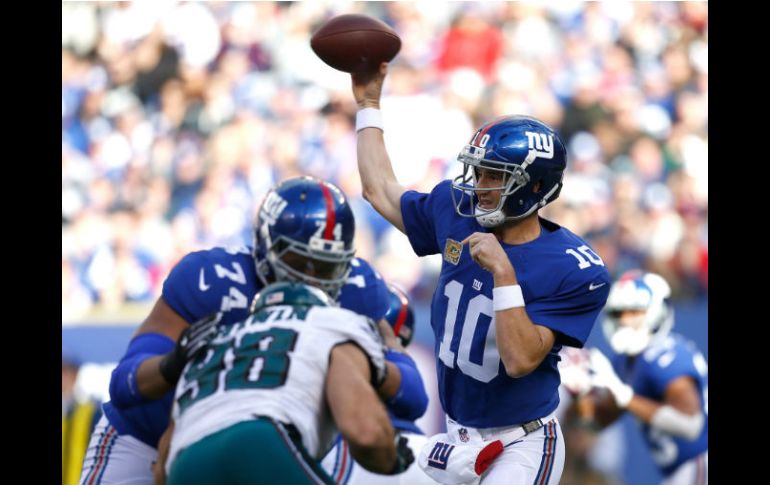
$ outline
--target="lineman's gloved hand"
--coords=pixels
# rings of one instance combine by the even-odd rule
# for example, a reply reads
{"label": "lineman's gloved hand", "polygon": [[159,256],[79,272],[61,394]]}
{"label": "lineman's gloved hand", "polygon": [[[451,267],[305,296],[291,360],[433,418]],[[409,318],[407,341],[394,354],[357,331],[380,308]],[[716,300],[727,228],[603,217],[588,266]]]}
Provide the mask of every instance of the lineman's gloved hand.
{"label": "lineman's gloved hand", "polygon": [[165,355],[159,363],[160,371],[165,380],[171,384],[175,384],[178,380],[187,362],[197,355],[201,350],[206,347],[210,340],[216,332],[216,327],[222,317],[222,313],[218,312],[205,317],[195,322],[183,331],[174,349]]}
{"label": "lineman's gloved hand", "polygon": [[411,449],[408,445],[408,439],[400,435],[400,433],[396,432],[395,439],[397,458],[394,467],[388,474],[391,475],[399,474],[407,470],[412,463],[414,462],[415,458]]}

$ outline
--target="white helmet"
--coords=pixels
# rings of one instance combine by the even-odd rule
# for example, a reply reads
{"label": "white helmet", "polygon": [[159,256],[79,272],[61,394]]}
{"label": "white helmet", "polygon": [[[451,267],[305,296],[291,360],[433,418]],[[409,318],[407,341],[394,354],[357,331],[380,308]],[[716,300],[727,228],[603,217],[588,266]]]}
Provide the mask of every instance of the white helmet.
{"label": "white helmet", "polygon": [[[658,274],[633,270],[625,273],[612,285],[604,311],[602,327],[605,337],[615,352],[630,355],[636,355],[652,344],[665,338],[672,329],[674,318],[673,309],[669,301],[671,289],[668,283]],[[619,318],[622,312],[627,310],[644,311],[639,325],[622,325]]]}

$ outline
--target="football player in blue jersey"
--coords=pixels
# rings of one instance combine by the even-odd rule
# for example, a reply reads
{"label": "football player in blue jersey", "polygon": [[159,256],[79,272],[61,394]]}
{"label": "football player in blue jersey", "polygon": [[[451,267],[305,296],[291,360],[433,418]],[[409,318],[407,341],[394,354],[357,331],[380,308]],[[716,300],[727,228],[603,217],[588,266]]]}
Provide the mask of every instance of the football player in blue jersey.
{"label": "football player in blue jersey", "polygon": [[[174,386],[185,364],[205,342],[214,325],[231,325],[247,318],[249,302],[263,286],[274,281],[302,281],[322,288],[345,308],[379,321],[388,309],[388,293],[384,282],[365,260],[353,258],[354,219],[347,197],[333,184],[310,177],[297,177],[281,183],[267,194],[259,211],[254,232],[254,248],[215,248],[188,254],[172,269],[163,286],[162,294],[130,343],[126,353],[113,373],[110,385],[110,402],[103,404],[104,416],[95,429],[84,461],[81,484],[149,484],[153,482],[152,463],[156,459],[158,441],[168,425]],[[422,388],[422,382],[414,381],[416,365],[407,357],[397,362],[387,362],[388,376],[378,391],[382,399],[390,399],[404,388]],[[418,393],[403,393],[389,406],[398,414],[421,416],[427,406],[427,399]]]}
{"label": "football player in blue jersey", "polygon": [[[370,472],[354,461],[346,442],[339,437],[334,446],[321,463],[322,467],[334,480],[337,485],[421,485],[435,485],[435,481],[422,472],[417,465],[413,464],[400,475],[383,475]],[[414,332],[415,316],[408,297],[404,291],[391,284],[387,284],[389,306],[384,318],[391,330],[390,332],[383,332],[386,344],[391,348],[386,355],[390,354],[391,359],[400,357],[393,352],[401,351],[411,343]],[[408,418],[398,417],[389,406],[388,412],[392,426],[404,437],[408,439],[407,444],[415,456],[419,454],[421,448],[428,439],[414,421],[420,416]],[[412,389],[413,393],[425,393],[424,389]],[[398,342],[391,342],[388,338],[395,338]]]}
{"label": "football player in blue jersey", "polygon": [[458,483],[450,470],[469,469],[462,463],[455,467],[452,462],[473,456],[467,449],[482,449],[488,443],[500,441],[502,450],[497,457],[483,456],[484,466],[474,468],[484,484],[558,483],[564,463],[564,446],[558,422],[553,415],[559,401],[558,353],[563,345],[582,347],[607,297],[611,280],[602,260],[583,239],[555,223],[539,217],[538,210],[558,197],[566,164],[566,150],[557,133],[544,123],[526,116],[507,116],[482,125],[457,156],[464,170],[454,181],[443,180],[429,194],[406,190],[395,177],[384,142],[379,102],[388,64],[383,62],[377,72],[352,75],[353,94],[359,107],[356,120],[358,165],[365,199],[394,226],[407,235],[416,255],[443,254],[442,268],[432,302],[431,323],[434,332],[440,400],[447,417],[447,434],[443,441],[431,439],[424,470],[443,481]]}
{"label": "football player in blue jersey", "polygon": [[668,300],[671,293],[669,285],[660,275],[635,270],[625,273],[612,285],[602,322],[603,331],[615,354],[610,361],[597,349],[591,349],[591,368],[594,386],[608,390],[615,408],[605,409],[600,425],[606,426],[625,411],[632,413],[642,422],[644,435],[654,460],[664,477],[663,485],[699,485],[707,483],[708,447],[708,370],[705,358],[692,342],[671,331],[674,321],[673,310]]}

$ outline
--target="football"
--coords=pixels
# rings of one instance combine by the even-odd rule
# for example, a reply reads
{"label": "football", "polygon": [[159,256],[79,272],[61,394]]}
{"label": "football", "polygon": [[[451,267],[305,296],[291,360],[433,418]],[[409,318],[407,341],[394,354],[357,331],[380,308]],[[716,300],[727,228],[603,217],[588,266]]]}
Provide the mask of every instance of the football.
{"label": "football", "polygon": [[338,70],[350,73],[361,72],[368,72],[376,70],[380,63],[391,61],[399,51],[401,46],[401,41],[397,34],[387,25],[383,21],[359,14],[344,14],[332,18],[327,21],[312,35],[310,43],[311,47],[318,57],[330,66]]}

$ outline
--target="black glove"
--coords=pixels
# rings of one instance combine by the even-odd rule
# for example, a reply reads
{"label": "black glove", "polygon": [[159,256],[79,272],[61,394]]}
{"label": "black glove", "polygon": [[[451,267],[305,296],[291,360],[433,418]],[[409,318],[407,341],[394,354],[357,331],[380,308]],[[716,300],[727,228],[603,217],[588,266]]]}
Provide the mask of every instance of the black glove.
{"label": "black glove", "polygon": [[400,435],[400,434],[397,430],[395,434],[396,454],[397,454],[396,461],[392,470],[387,475],[394,475],[402,473],[408,469],[415,459],[414,455],[411,449],[408,445],[408,439]]}
{"label": "black glove", "polygon": [[159,366],[160,372],[165,380],[171,384],[175,384],[178,380],[187,362],[193,358],[202,349],[206,347],[210,339],[216,332],[216,327],[222,317],[222,313],[214,313],[195,322],[186,328],[182,333],[176,344],[175,348],[164,356],[161,360]]}

